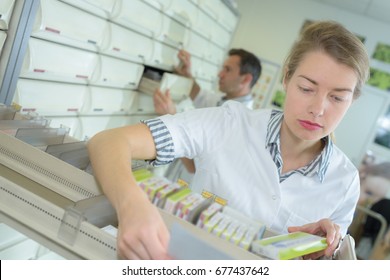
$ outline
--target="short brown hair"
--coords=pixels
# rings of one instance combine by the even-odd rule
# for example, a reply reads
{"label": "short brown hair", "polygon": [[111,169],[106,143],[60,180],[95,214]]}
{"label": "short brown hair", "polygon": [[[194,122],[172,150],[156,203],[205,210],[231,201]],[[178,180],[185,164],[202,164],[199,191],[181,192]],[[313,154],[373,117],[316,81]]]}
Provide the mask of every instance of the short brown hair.
{"label": "short brown hair", "polygon": [[229,56],[235,55],[240,57],[240,73],[241,75],[246,74],[250,74],[252,75],[252,79],[250,87],[254,87],[253,86],[257,81],[261,74],[262,68],[260,59],[252,53],[249,52],[243,49],[230,49],[228,53]]}

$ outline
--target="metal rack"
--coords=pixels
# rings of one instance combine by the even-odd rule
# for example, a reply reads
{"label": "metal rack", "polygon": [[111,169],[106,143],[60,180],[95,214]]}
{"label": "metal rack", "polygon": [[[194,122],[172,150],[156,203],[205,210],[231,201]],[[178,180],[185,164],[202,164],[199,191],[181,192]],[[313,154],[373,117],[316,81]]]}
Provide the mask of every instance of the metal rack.
{"label": "metal rack", "polygon": [[[117,225],[115,212],[102,193],[93,176],[36,148],[13,137],[0,132],[0,221],[12,227],[53,251],[68,259],[117,259],[116,246],[116,238],[101,228],[107,225]],[[219,251],[229,258],[236,259],[259,259],[261,258],[237,246],[219,238],[179,218],[160,210],[161,215],[169,228],[177,224],[189,231],[211,249]]]}
{"label": "metal rack", "polygon": [[366,221],[367,217],[371,217],[379,222],[380,226],[378,233],[373,244],[368,253],[368,259],[375,259],[378,251],[381,251],[382,244],[385,236],[388,229],[388,225],[386,219],[380,214],[372,210],[366,206],[358,205],[356,211],[356,217],[351,226],[351,232],[357,240],[358,246],[362,239],[362,233],[364,225]]}

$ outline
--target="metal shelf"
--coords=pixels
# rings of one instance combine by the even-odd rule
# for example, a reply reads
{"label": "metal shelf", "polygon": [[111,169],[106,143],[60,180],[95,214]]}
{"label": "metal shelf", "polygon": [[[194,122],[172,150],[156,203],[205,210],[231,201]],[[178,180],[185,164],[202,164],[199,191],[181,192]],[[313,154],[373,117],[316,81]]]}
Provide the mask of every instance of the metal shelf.
{"label": "metal shelf", "polygon": [[[101,228],[107,225],[117,226],[115,212],[102,193],[93,176],[36,148],[13,137],[0,132],[0,221],[10,226],[53,251],[66,258],[73,259],[117,259],[116,246],[116,238]],[[231,259],[260,259],[260,257],[203,230],[190,223],[172,215],[160,209],[161,214],[169,230],[174,224],[178,224],[211,249],[216,250]]]}

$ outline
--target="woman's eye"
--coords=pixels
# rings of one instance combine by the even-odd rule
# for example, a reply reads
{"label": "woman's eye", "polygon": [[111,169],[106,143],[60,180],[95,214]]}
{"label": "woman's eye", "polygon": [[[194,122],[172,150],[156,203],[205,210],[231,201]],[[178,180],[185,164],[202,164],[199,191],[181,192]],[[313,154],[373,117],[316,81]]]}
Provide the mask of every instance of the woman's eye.
{"label": "woman's eye", "polygon": [[330,97],[333,101],[338,102],[338,103],[343,102],[348,99],[347,97],[339,95],[330,95]]}
{"label": "woman's eye", "polygon": [[299,87],[301,91],[307,93],[305,92],[310,92],[313,90],[309,89],[311,88]]}
{"label": "woman's eye", "polygon": [[337,96],[333,96],[333,98],[336,102],[340,102],[344,101],[344,98]]}

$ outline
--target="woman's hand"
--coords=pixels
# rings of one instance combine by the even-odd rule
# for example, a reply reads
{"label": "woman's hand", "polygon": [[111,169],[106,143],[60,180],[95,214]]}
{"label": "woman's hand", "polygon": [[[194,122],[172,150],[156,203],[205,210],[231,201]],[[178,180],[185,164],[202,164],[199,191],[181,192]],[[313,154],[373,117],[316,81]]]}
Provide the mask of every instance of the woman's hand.
{"label": "woman's hand", "polygon": [[155,159],[157,154],[154,141],[149,128],[143,123],[115,128],[102,131],[96,134],[89,140],[87,144],[89,155],[94,172],[94,175],[102,189],[116,211],[118,219],[117,253],[120,258],[133,259],[165,259],[169,258],[167,251],[169,239],[169,233],[156,207],[152,204],[144,191],[139,187],[133,174],[131,165],[132,159]]}
{"label": "woman's hand", "polygon": [[308,233],[320,236],[326,237],[327,242],[328,246],[325,250],[306,255],[303,259],[317,259],[324,255],[327,257],[332,257],[339,244],[341,240],[340,227],[329,219],[322,219],[317,222],[308,224],[301,226],[297,226],[289,227],[288,230],[290,232],[295,232],[299,231]]}
{"label": "woman's hand", "polygon": [[169,240],[169,233],[156,207],[150,203],[146,196],[142,196],[138,198],[137,204],[131,203],[122,204],[123,206],[119,209],[118,214],[119,225],[118,229],[117,244],[118,254],[121,259],[171,259],[167,251]]}

